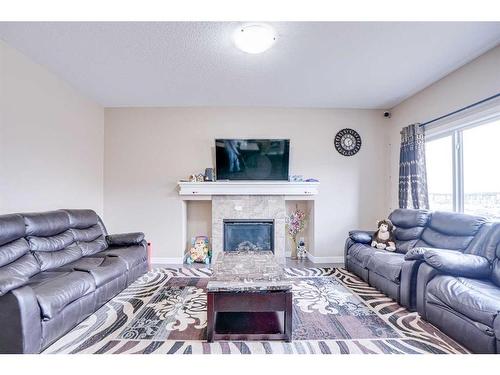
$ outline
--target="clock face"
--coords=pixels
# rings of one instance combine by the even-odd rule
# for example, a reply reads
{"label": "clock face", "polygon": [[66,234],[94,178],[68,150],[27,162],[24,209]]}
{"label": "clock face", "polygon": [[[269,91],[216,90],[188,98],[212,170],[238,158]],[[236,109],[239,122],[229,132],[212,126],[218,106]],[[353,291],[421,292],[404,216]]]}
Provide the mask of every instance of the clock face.
{"label": "clock face", "polygon": [[356,154],[360,150],[361,146],[361,138],[357,132],[352,129],[346,128],[341,130],[336,134],[334,142],[336,150],[341,154],[345,156],[352,156]]}

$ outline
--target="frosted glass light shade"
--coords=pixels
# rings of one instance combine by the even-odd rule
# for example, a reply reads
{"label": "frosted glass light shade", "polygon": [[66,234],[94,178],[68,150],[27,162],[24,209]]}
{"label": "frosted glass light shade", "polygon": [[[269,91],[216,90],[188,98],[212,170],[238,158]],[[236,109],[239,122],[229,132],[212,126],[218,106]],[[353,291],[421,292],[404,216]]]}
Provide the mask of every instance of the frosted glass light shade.
{"label": "frosted glass light shade", "polygon": [[243,51],[252,54],[256,54],[264,52],[272,46],[276,39],[276,35],[273,29],[266,25],[249,25],[236,30],[233,37],[236,46]]}

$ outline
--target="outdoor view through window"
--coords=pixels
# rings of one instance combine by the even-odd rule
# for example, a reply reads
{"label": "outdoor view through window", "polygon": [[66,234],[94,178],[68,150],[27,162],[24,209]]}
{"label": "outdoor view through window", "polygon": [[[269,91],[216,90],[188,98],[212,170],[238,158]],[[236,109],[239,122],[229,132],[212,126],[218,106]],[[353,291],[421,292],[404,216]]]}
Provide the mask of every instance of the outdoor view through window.
{"label": "outdoor view through window", "polygon": [[480,215],[500,220],[500,119],[496,121],[461,131],[462,135],[461,147],[463,151],[463,170],[459,172],[460,164],[453,165],[453,143],[451,134],[437,139],[428,141],[426,145],[426,159],[430,209],[435,210],[453,211],[453,173],[454,167],[457,175],[463,175],[463,197],[456,197],[455,201],[463,200],[463,211],[469,214]]}

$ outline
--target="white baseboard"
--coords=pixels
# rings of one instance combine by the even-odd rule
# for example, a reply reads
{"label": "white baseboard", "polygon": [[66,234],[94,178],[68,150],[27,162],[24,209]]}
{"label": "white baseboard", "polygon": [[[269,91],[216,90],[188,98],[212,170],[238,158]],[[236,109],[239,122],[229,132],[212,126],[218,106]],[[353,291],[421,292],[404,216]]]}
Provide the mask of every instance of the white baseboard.
{"label": "white baseboard", "polygon": [[151,263],[154,264],[174,264],[176,265],[183,264],[183,257],[152,257],[151,259]]}
{"label": "white baseboard", "polygon": [[314,263],[344,263],[344,257],[342,256],[332,256],[324,257],[314,256],[308,253],[307,256],[310,261]]}

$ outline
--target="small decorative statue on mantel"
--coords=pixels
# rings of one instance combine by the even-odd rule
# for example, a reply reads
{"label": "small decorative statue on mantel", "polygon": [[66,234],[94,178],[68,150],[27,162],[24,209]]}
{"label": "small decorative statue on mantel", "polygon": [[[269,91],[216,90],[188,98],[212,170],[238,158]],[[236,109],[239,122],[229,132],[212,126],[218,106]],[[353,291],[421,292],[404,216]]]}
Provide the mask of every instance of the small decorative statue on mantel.
{"label": "small decorative statue on mantel", "polygon": [[385,219],[377,222],[378,230],[373,234],[372,239],[371,246],[381,250],[394,251],[396,250],[395,241],[394,237],[393,232],[394,227],[392,223],[389,219]]}
{"label": "small decorative statue on mantel", "polygon": [[296,206],[296,209],[286,217],[287,232],[292,243],[291,246],[291,259],[297,259],[297,235],[305,228],[306,220],[306,213],[298,209],[298,206]]}

